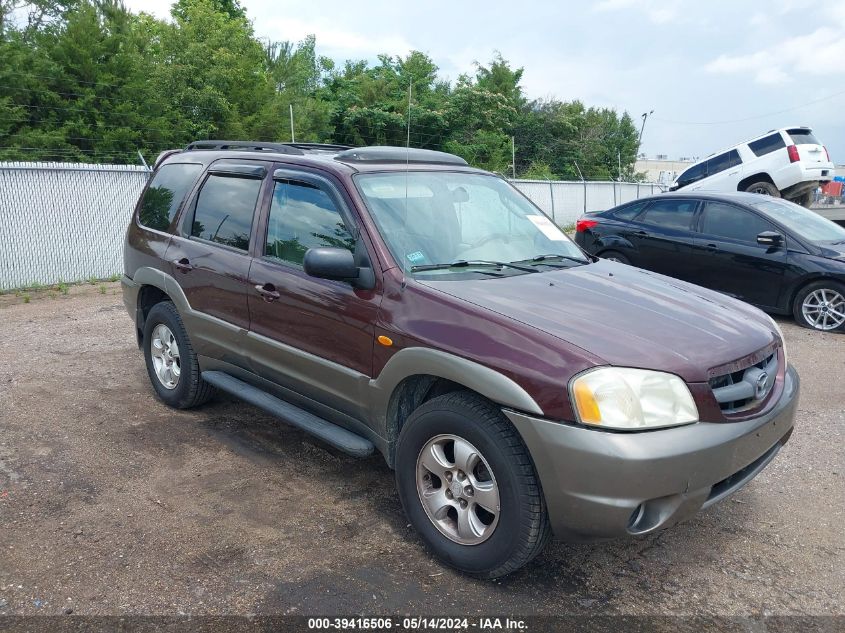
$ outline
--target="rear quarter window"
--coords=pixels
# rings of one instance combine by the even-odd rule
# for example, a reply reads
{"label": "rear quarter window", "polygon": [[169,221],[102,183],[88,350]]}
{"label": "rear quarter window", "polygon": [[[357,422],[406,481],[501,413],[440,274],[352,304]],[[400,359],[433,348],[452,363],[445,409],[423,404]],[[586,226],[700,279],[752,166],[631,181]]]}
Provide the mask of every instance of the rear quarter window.
{"label": "rear quarter window", "polygon": [[785,143],[780,133],[775,133],[747,144],[754,154],[759,157],[785,147]]}
{"label": "rear quarter window", "polygon": [[144,192],[138,215],[139,222],[142,226],[161,231],[167,231],[186,194],[202,170],[202,165],[187,163],[170,163],[161,167],[153,176],[148,188]]}
{"label": "rear quarter window", "polygon": [[609,214],[612,218],[622,220],[630,220],[636,217],[645,207],[649,203],[646,201],[629,204],[614,211]]}

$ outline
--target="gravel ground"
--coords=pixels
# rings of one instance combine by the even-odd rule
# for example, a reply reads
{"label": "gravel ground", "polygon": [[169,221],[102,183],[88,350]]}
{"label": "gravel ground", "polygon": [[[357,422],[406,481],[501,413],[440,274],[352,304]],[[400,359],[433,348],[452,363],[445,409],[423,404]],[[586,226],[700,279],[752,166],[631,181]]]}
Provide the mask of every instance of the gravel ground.
{"label": "gravel ground", "polygon": [[490,614],[661,614],[730,615],[845,614],[845,336],[809,332],[783,321],[790,357],[804,381],[796,433],[767,470],[732,498],[669,530],[649,538],[588,545],[553,544],[528,567],[496,583],[470,580],[442,566],[427,553],[403,516],[390,471],[379,456],[360,461],[335,453],[309,437],[225,396],[190,413],[170,410],[154,398],[115,284],[104,288],[76,287],[66,296],[0,297],[0,614],[187,614]]}

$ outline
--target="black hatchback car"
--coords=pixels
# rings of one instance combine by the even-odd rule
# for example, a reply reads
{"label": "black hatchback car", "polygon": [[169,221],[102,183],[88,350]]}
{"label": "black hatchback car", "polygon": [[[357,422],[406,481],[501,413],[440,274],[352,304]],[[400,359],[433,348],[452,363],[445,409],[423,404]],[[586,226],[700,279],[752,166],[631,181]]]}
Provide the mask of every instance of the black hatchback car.
{"label": "black hatchback car", "polygon": [[813,212],[788,201],[752,193],[659,194],[608,210],[584,215],[576,224],[576,242],[588,253],[657,272],[731,295],[773,313],[792,314],[801,326],[828,331],[845,331],[845,229]]}

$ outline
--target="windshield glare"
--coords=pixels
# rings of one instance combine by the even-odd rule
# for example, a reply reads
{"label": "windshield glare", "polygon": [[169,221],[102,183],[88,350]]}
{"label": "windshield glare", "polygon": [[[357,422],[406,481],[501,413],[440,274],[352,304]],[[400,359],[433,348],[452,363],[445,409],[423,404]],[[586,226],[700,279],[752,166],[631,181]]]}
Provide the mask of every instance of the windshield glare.
{"label": "windshield glare", "polygon": [[814,242],[832,242],[845,240],[845,229],[833,222],[808,209],[791,202],[777,199],[768,198],[758,201],[754,201],[751,205],[766,212],[771,218],[779,222],[791,231],[809,241]]}
{"label": "windshield glare", "polygon": [[409,273],[412,267],[473,260],[515,262],[530,260],[540,255],[559,255],[577,258],[587,263],[582,252],[557,226],[501,178],[492,175],[444,172],[393,172],[357,175],[356,181],[381,234],[396,260]]}

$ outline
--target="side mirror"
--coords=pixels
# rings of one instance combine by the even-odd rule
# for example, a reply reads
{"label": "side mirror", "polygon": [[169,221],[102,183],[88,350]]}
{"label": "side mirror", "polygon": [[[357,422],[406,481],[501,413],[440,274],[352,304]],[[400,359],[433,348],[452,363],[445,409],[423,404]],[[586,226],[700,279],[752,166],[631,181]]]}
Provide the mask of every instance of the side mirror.
{"label": "side mirror", "polygon": [[783,236],[777,232],[771,231],[765,231],[757,235],[757,243],[766,246],[780,246],[783,242]]}
{"label": "side mirror", "polygon": [[375,279],[372,269],[359,267],[356,263],[354,254],[348,250],[341,248],[320,247],[308,249],[304,256],[303,267],[306,274],[318,278],[351,282],[356,288],[371,289],[375,284]]}

